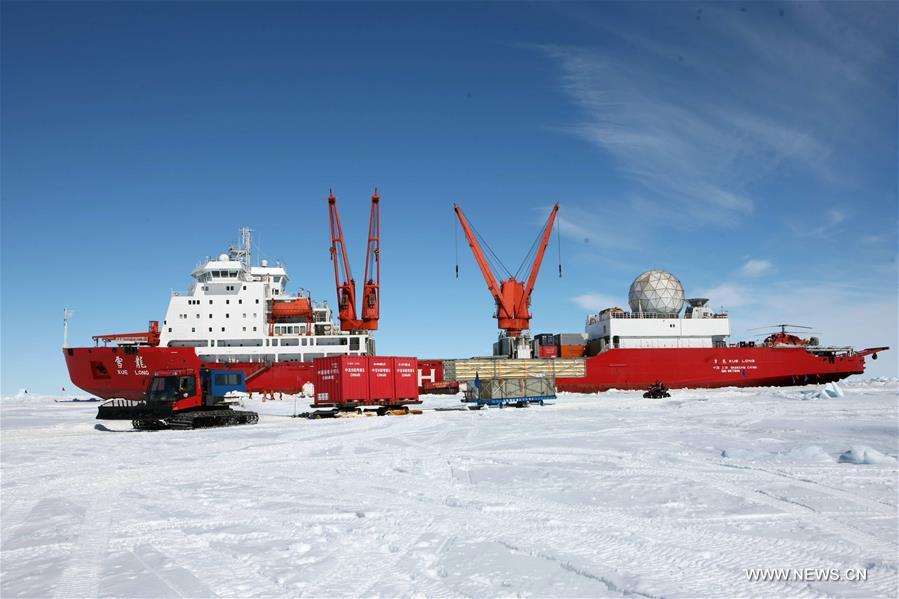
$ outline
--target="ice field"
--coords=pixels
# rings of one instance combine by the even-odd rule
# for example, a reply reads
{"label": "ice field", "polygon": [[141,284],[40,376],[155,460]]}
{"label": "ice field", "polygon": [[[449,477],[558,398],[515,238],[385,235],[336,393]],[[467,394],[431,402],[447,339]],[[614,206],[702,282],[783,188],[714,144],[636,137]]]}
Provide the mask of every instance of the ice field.
{"label": "ice field", "polygon": [[[366,597],[370,596],[485,597],[897,596],[897,381],[893,379],[843,382],[844,397],[821,394],[821,388],[674,390],[670,399],[647,400],[632,392],[561,396],[552,406],[480,411],[436,411],[430,408],[460,406],[457,397],[426,397],[424,414],[314,421],[291,419],[294,400],[243,402],[262,414],[259,425],[196,431],[133,432],[126,422],[106,422],[112,432],[95,429],[96,403],[58,403],[51,397],[9,396],[0,401],[2,464],[2,554],[1,597]],[[841,579],[750,581],[746,571],[755,568],[835,569],[837,573],[865,571],[866,582]]]}

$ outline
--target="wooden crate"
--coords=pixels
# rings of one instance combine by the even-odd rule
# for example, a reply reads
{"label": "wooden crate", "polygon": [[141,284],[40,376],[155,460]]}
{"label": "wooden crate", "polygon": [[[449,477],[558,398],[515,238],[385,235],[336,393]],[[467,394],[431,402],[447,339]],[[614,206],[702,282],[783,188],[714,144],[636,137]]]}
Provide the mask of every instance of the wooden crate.
{"label": "wooden crate", "polygon": [[444,380],[455,381],[473,381],[477,375],[481,380],[488,379],[498,379],[538,377],[554,378],[584,378],[586,374],[585,358],[515,359],[471,358],[473,359],[444,360]]}

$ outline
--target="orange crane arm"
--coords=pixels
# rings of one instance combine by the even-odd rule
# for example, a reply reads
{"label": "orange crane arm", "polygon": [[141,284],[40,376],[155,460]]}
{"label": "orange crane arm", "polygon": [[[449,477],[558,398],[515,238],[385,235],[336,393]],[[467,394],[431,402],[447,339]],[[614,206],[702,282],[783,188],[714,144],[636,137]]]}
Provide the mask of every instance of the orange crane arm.
{"label": "orange crane arm", "polygon": [[347,257],[346,249],[336,203],[336,197],[330,192],[328,200],[332,243],[330,249],[331,257],[334,264],[335,279],[337,290],[339,316],[342,330],[353,330],[359,328],[359,321],[356,313],[355,290],[355,282],[352,277]]}
{"label": "orange crane arm", "polygon": [[532,293],[552,231],[553,226],[560,205],[556,203],[553,208],[547,222],[532,268],[519,304],[519,309],[526,307]]}
{"label": "orange crane arm", "polygon": [[363,327],[368,330],[374,330],[378,329],[379,311],[380,267],[380,233],[379,204],[380,198],[376,189],[371,199],[372,203],[368,238],[362,306]]}
{"label": "orange crane arm", "polygon": [[475,237],[474,233],[459,206],[454,204],[454,208],[473,253],[488,287],[496,302],[500,306],[509,314],[514,314],[513,306],[508,305],[501,291],[500,285],[492,271]]}

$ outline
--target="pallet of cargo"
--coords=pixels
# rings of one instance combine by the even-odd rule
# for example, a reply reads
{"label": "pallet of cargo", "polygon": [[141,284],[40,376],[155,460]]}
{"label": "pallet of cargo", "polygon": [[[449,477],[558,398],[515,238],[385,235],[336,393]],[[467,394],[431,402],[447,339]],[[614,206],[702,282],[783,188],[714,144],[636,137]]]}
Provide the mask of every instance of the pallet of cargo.
{"label": "pallet of cargo", "polygon": [[534,377],[559,378],[582,378],[586,376],[585,358],[518,359],[512,359],[501,357],[488,357],[444,361],[444,380],[467,381],[473,381],[476,376],[483,380],[488,379],[506,379],[515,378],[522,379]]}
{"label": "pallet of cargo", "polygon": [[555,380],[546,377],[539,376],[524,378],[502,378],[481,380],[479,377],[468,383],[462,402],[470,404],[470,409],[479,409],[485,406],[497,406],[501,408],[511,405],[518,407],[524,407],[535,404],[543,405],[548,401],[556,398],[555,391]]}

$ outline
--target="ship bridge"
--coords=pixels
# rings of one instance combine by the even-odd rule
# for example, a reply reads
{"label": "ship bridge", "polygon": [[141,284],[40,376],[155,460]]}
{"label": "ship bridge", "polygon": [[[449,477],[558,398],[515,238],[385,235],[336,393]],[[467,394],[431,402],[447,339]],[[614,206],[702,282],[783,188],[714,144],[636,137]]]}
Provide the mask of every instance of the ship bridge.
{"label": "ship bridge", "polygon": [[373,352],[373,342],[367,334],[341,334],[333,323],[331,310],[326,303],[313,303],[307,292],[301,290],[296,296],[287,293],[288,274],[284,266],[261,260],[256,266],[251,263],[249,229],[242,229],[243,243],[216,257],[207,259],[194,269],[191,275],[195,280],[186,294],[173,293],[160,332],[160,345],[164,347],[193,347],[202,360],[210,362],[297,362],[334,354],[361,354]]}

